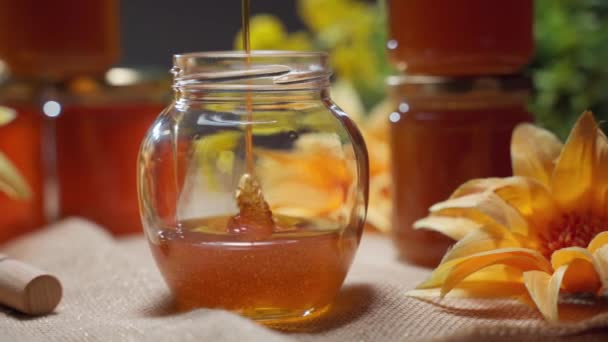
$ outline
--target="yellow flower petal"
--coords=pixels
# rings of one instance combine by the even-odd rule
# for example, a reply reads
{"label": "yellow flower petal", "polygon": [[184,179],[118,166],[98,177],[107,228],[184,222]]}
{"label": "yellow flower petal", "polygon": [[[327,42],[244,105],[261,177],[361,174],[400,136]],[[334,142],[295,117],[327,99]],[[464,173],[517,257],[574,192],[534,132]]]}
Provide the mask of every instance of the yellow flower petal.
{"label": "yellow flower petal", "polygon": [[513,232],[523,235],[528,235],[528,224],[515,208],[512,207],[495,194],[490,192],[484,192],[451,199],[433,205],[430,209],[432,215],[440,216],[461,217],[469,219],[482,224],[498,224],[507,227]]}
{"label": "yellow flower petal", "polygon": [[593,210],[597,215],[601,215],[605,214],[608,208],[608,140],[602,131],[598,128],[597,132],[596,149],[596,163],[594,167],[594,172],[593,189],[594,193],[593,202]]}
{"label": "yellow flower petal", "polygon": [[0,106],[0,126],[2,126],[9,123],[16,118],[16,111],[13,109],[8,107],[2,106]]}
{"label": "yellow flower petal", "polygon": [[444,256],[441,262],[443,263],[452,260],[495,249],[511,247],[521,247],[521,245],[508,229],[499,225],[487,225],[470,232],[463,238],[459,240]]}
{"label": "yellow flower petal", "polygon": [[504,185],[506,178],[481,178],[477,179],[473,179],[466,182],[459,186],[452,194],[449,198],[456,198],[474,194],[482,193],[488,191],[493,191],[498,188]]}
{"label": "yellow flower petal", "polygon": [[559,292],[564,274],[565,274],[567,266],[562,266],[551,276],[545,272],[539,271],[532,271],[524,272],[523,275],[524,283],[532,299],[541,313],[547,321],[556,322],[559,320],[558,307]]}
{"label": "yellow flower petal", "polygon": [[483,226],[481,224],[465,218],[434,216],[429,216],[415,222],[413,226],[416,229],[427,229],[436,231],[445,235],[455,240],[460,240],[466,236],[470,232],[478,229]]}
{"label": "yellow flower petal", "polygon": [[563,208],[588,208],[590,199],[589,196],[593,183],[593,168],[595,164],[596,153],[597,125],[591,113],[592,112],[585,112],[576,123],[557,161],[551,181],[551,191],[557,203]]}
{"label": "yellow flower petal", "polygon": [[504,248],[476,254],[465,258],[451,269],[448,275],[442,285],[441,290],[442,294],[446,294],[468,276],[479,270],[492,265],[500,264],[513,267],[522,271],[539,270],[551,271],[551,267],[543,256],[536,251],[528,249],[518,248]]}
{"label": "yellow flower petal", "polygon": [[585,260],[590,261],[592,260],[592,256],[587,249],[580,247],[568,247],[555,251],[551,256],[551,262],[553,269],[557,269],[562,266],[568,264],[576,259],[581,259]]}
{"label": "yellow flower petal", "polygon": [[537,236],[545,233],[544,229],[549,221],[553,219],[558,215],[559,211],[550,193],[548,188],[541,183],[531,178],[519,177],[511,177],[505,179],[502,185],[494,190],[496,194],[500,197],[507,203],[518,210],[518,211],[529,223],[529,227],[533,229],[529,236],[533,233]]}
{"label": "yellow flower petal", "polygon": [[31,191],[27,183],[12,163],[0,152],[0,191],[5,193],[11,197],[21,199],[31,197]]}
{"label": "yellow flower petal", "polygon": [[513,134],[511,144],[511,156],[514,175],[528,177],[535,179],[547,186],[549,186],[554,166],[554,161],[558,157],[562,147],[562,144],[556,136],[548,131],[531,124],[524,123],[517,126]]}
{"label": "yellow flower petal", "polygon": [[[487,264],[476,268],[482,272],[482,268],[493,265],[487,261],[496,260],[502,260],[506,257],[527,257],[528,265],[535,265],[536,269],[540,269],[549,272],[551,271],[551,266],[545,258],[536,251],[523,248],[502,248],[478,253],[464,257],[454,259],[441,263],[432,273],[427,280],[417,287],[419,289],[439,287],[443,285],[453,269],[459,265],[470,260],[477,261],[481,260]],[[492,279],[495,274],[491,273],[488,279]]]}
{"label": "yellow flower petal", "polygon": [[[467,281],[469,280],[461,282],[458,287],[455,288],[443,297],[454,298],[493,298],[518,297],[525,293],[526,289],[524,285],[521,281],[499,281],[495,280],[479,281]],[[417,297],[441,297],[441,289],[437,288],[432,289],[416,289],[406,292],[406,296]]]}
{"label": "yellow flower petal", "polygon": [[556,206],[549,189],[539,182],[531,178],[516,176],[515,177],[475,179],[465,183],[461,186],[452,194],[452,198],[461,197],[466,195],[491,191],[495,193],[508,204],[515,208],[520,214],[524,218],[531,224],[527,225],[533,230],[528,234],[534,237],[544,234],[548,222],[558,215],[559,210]]}
{"label": "yellow flower petal", "polygon": [[589,252],[593,253],[598,249],[607,244],[608,244],[608,231],[607,231],[599,233],[595,236],[589,244],[587,248]]}
{"label": "yellow flower petal", "polygon": [[553,253],[551,257],[551,262],[554,270],[564,266],[568,267],[563,278],[562,287],[569,292],[596,292],[601,286],[600,280],[594,267],[592,261],[592,255],[587,249],[579,247],[571,247],[558,250]]}
{"label": "yellow flower petal", "polygon": [[604,245],[598,249],[593,253],[593,264],[596,270],[601,282],[603,290],[608,290],[608,245]]}

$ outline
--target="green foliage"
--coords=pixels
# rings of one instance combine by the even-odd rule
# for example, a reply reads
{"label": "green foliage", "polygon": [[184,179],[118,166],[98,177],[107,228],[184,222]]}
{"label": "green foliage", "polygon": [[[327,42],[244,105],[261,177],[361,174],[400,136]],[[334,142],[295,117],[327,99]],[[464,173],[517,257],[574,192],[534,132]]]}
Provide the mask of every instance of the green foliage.
{"label": "green foliage", "polygon": [[598,0],[536,0],[536,20],[535,25],[536,47],[536,56],[529,69],[535,85],[535,91],[530,108],[540,123],[564,138],[581,112],[587,109],[592,110],[599,121],[605,121],[608,117],[608,1]]}

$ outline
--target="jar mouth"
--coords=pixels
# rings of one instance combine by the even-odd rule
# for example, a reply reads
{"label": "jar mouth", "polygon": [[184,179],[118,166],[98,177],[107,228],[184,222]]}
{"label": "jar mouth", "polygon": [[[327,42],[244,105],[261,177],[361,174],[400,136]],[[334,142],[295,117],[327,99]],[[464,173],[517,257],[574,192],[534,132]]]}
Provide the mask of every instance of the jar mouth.
{"label": "jar mouth", "polygon": [[171,70],[174,76],[174,89],[181,91],[274,91],[297,90],[307,90],[328,87],[331,71],[327,65],[328,54],[321,52],[280,51],[256,50],[248,54],[243,51],[225,51],[197,52],[174,55],[174,66]]}
{"label": "jar mouth", "polygon": [[[317,51],[301,51],[279,50],[253,50],[249,55],[251,58],[262,57],[287,58],[327,58],[328,56],[327,52]],[[195,58],[209,58],[213,59],[234,58],[240,58],[245,59],[248,54],[244,51],[240,50],[227,50],[223,51],[212,51],[192,52],[176,54],[173,57],[176,63],[181,60]]]}

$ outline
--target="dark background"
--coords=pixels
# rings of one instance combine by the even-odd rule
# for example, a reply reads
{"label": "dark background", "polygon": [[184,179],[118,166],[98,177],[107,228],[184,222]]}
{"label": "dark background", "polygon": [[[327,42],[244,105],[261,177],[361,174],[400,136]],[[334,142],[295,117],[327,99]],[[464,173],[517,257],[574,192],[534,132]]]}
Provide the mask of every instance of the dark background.
{"label": "dark background", "polygon": [[[241,25],[241,0],[121,0],[122,57],[119,64],[125,66],[157,66],[163,68],[169,68],[171,64],[172,54],[196,51],[213,50],[232,50],[234,38]],[[286,25],[289,31],[294,31],[304,27],[297,16],[295,0],[253,0],[251,6],[251,13],[270,13],[279,17]]]}

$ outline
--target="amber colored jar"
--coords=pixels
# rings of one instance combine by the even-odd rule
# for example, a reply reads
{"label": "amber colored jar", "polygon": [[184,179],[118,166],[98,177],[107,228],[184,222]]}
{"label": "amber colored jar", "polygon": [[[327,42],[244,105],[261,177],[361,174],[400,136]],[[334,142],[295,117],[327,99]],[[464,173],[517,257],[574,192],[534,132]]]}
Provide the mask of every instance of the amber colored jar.
{"label": "amber colored jar", "polygon": [[35,87],[31,85],[8,82],[0,87],[0,105],[8,107],[16,111],[16,118],[6,125],[0,127],[0,151],[17,169],[27,183],[31,191],[31,197],[24,199],[14,199],[0,191],[0,243],[7,241],[12,238],[31,231],[42,226],[46,221],[44,205],[44,182],[45,170],[42,158],[42,143],[44,119],[40,112],[39,107],[33,97]]}
{"label": "amber colored jar", "polygon": [[392,157],[393,191],[393,235],[401,257],[411,262],[426,266],[436,266],[453,241],[438,233],[425,230],[415,230],[411,227],[415,221],[426,216],[430,206],[447,198],[461,184],[471,179],[491,176],[504,177],[512,174],[510,159],[510,141],[513,128],[519,123],[533,121],[532,117],[524,107],[529,84],[526,79],[514,76],[454,79],[422,76],[395,76],[388,79],[396,110],[389,115],[391,126],[390,144]]}
{"label": "amber colored jar", "polygon": [[413,74],[441,75],[446,76],[469,75],[505,74],[519,72],[530,60],[533,54],[533,0],[505,0],[499,1],[477,0],[389,0],[388,5],[390,38],[387,45],[392,62],[401,70]]}
{"label": "amber colored jar", "polygon": [[[115,234],[141,233],[142,229],[138,206],[136,179],[137,157],[141,141],[154,120],[163,108],[168,94],[164,82],[146,80],[143,84],[136,80],[128,85],[116,86],[94,83],[90,80],[84,79],[72,82],[69,94],[62,97],[62,111],[56,122],[57,170],[59,185],[59,217],[80,216],[92,220]],[[117,74],[120,80],[128,80],[139,77],[136,70],[112,69],[107,75]]]}
{"label": "amber colored jar", "polygon": [[62,79],[81,74],[103,74],[119,57],[119,0],[55,0],[51,1],[29,0],[0,0],[0,58],[8,64],[12,74],[16,76],[51,80]]}

